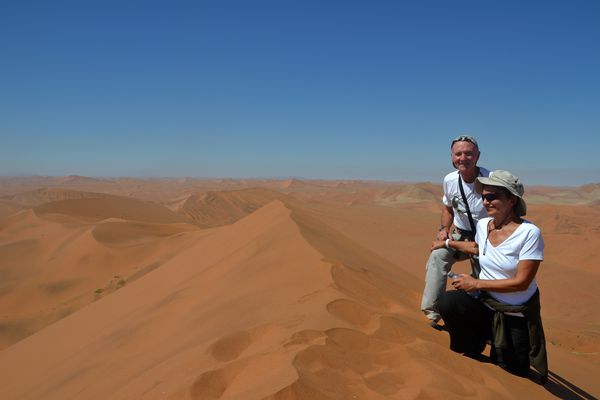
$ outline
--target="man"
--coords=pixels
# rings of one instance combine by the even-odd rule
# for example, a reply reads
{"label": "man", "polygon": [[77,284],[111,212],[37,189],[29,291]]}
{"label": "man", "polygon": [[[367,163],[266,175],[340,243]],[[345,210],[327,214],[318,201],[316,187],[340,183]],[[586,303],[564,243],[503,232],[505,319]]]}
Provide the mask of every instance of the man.
{"label": "man", "polygon": [[[441,216],[441,225],[435,240],[474,240],[475,228],[478,220],[488,215],[483,206],[481,196],[477,194],[474,187],[475,181],[478,176],[490,177],[490,171],[477,165],[480,155],[478,144],[474,137],[462,135],[453,140],[451,144],[451,161],[456,170],[446,175],[443,181],[443,196],[442,201],[444,206]],[[451,248],[442,248],[431,251],[426,267],[425,286],[422,299],[421,309],[429,320],[431,326],[436,327],[441,315],[436,311],[435,305],[440,295],[445,291],[447,275],[455,262],[465,260],[470,257],[465,254]],[[472,258],[471,262],[474,274],[478,274],[478,260]],[[451,226],[455,227],[451,232]]]}

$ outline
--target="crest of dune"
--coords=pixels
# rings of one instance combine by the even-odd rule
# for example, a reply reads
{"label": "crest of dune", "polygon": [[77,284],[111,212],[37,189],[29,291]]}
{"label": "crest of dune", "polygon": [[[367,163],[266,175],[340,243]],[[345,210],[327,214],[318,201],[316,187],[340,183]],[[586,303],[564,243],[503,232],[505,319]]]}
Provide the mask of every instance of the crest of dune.
{"label": "crest of dune", "polygon": [[175,208],[179,214],[183,215],[196,224],[201,227],[213,227],[227,225],[232,223],[248,215],[276,198],[282,198],[283,195],[271,190],[259,188],[228,191],[211,191],[191,194],[184,201],[180,201]]}
{"label": "crest of dune", "polygon": [[89,198],[83,198],[62,200],[45,203],[33,209],[37,216],[48,219],[56,218],[60,219],[69,217],[89,221],[98,221],[110,218],[116,218],[154,223],[175,223],[188,222],[189,220],[182,215],[178,214],[159,204],[153,202],[140,200],[122,196],[107,196],[109,197]]}

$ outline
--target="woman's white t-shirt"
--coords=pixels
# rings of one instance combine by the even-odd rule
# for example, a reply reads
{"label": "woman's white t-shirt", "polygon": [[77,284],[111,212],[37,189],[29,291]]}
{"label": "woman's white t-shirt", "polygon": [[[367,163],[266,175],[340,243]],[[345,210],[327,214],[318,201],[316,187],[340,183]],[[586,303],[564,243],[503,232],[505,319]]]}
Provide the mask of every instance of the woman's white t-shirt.
{"label": "woman's white t-shirt", "polygon": [[[488,217],[482,219],[478,222],[475,240],[479,248],[479,261],[481,268],[479,279],[486,280],[506,279],[514,277],[517,271],[517,265],[520,260],[543,260],[544,244],[540,229],[529,221],[524,220],[509,237],[495,248],[488,240],[488,223],[492,219]],[[505,303],[513,305],[520,305],[528,301],[538,288],[535,277],[526,290],[515,292],[487,292],[494,298]]]}

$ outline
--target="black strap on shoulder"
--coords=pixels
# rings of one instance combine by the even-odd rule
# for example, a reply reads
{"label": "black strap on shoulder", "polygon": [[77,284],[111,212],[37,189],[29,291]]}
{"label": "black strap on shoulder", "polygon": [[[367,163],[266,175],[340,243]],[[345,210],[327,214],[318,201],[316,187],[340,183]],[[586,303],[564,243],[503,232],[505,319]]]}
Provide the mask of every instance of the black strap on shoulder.
{"label": "black strap on shoulder", "polygon": [[[463,200],[465,204],[467,214],[473,235],[475,235],[476,231],[476,227],[472,217],[466,196],[464,190],[462,183],[462,179],[459,171],[458,176],[458,181],[460,190]],[[471,261],[472,273],[471,275],[475,278],[478,278],[481,271],[481,267],[480,266],[478,257],[474,256],[470,256]],[[481,170],[478,166],[478,176],[481,176]]]}
{"label": "black strap on shoulder", "polygon": [[[458,181],[460,190],[466,209],[467,214],[473,235],[475,235],[476,231],[476,226],[472,217],[472,216],[468,202],[463,188],[461,176],[459,171],[458,176]],[[481,173],[481,172],[479,168],[478,169],[478,177]]]}

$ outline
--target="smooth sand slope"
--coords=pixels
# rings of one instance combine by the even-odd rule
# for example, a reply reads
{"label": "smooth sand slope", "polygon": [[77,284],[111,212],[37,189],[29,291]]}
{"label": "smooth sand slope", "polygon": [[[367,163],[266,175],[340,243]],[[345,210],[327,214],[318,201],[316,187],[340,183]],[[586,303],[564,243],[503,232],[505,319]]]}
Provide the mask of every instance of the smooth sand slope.
{"label": "smooth sand slope", "polygon": [[[0,349],[14,343],[92,302],[120,288],[159,266],[178,253],[190,243],[190,234],[199,229],[194,225],[180,222],[183,218],[159,205],[128,198],[105,197],[101,198],[84,198],[51,202],[29,210],[24,210],[0,221],[0,316]],[[124,220],[116,217],[134,216],[136,220]]]}

